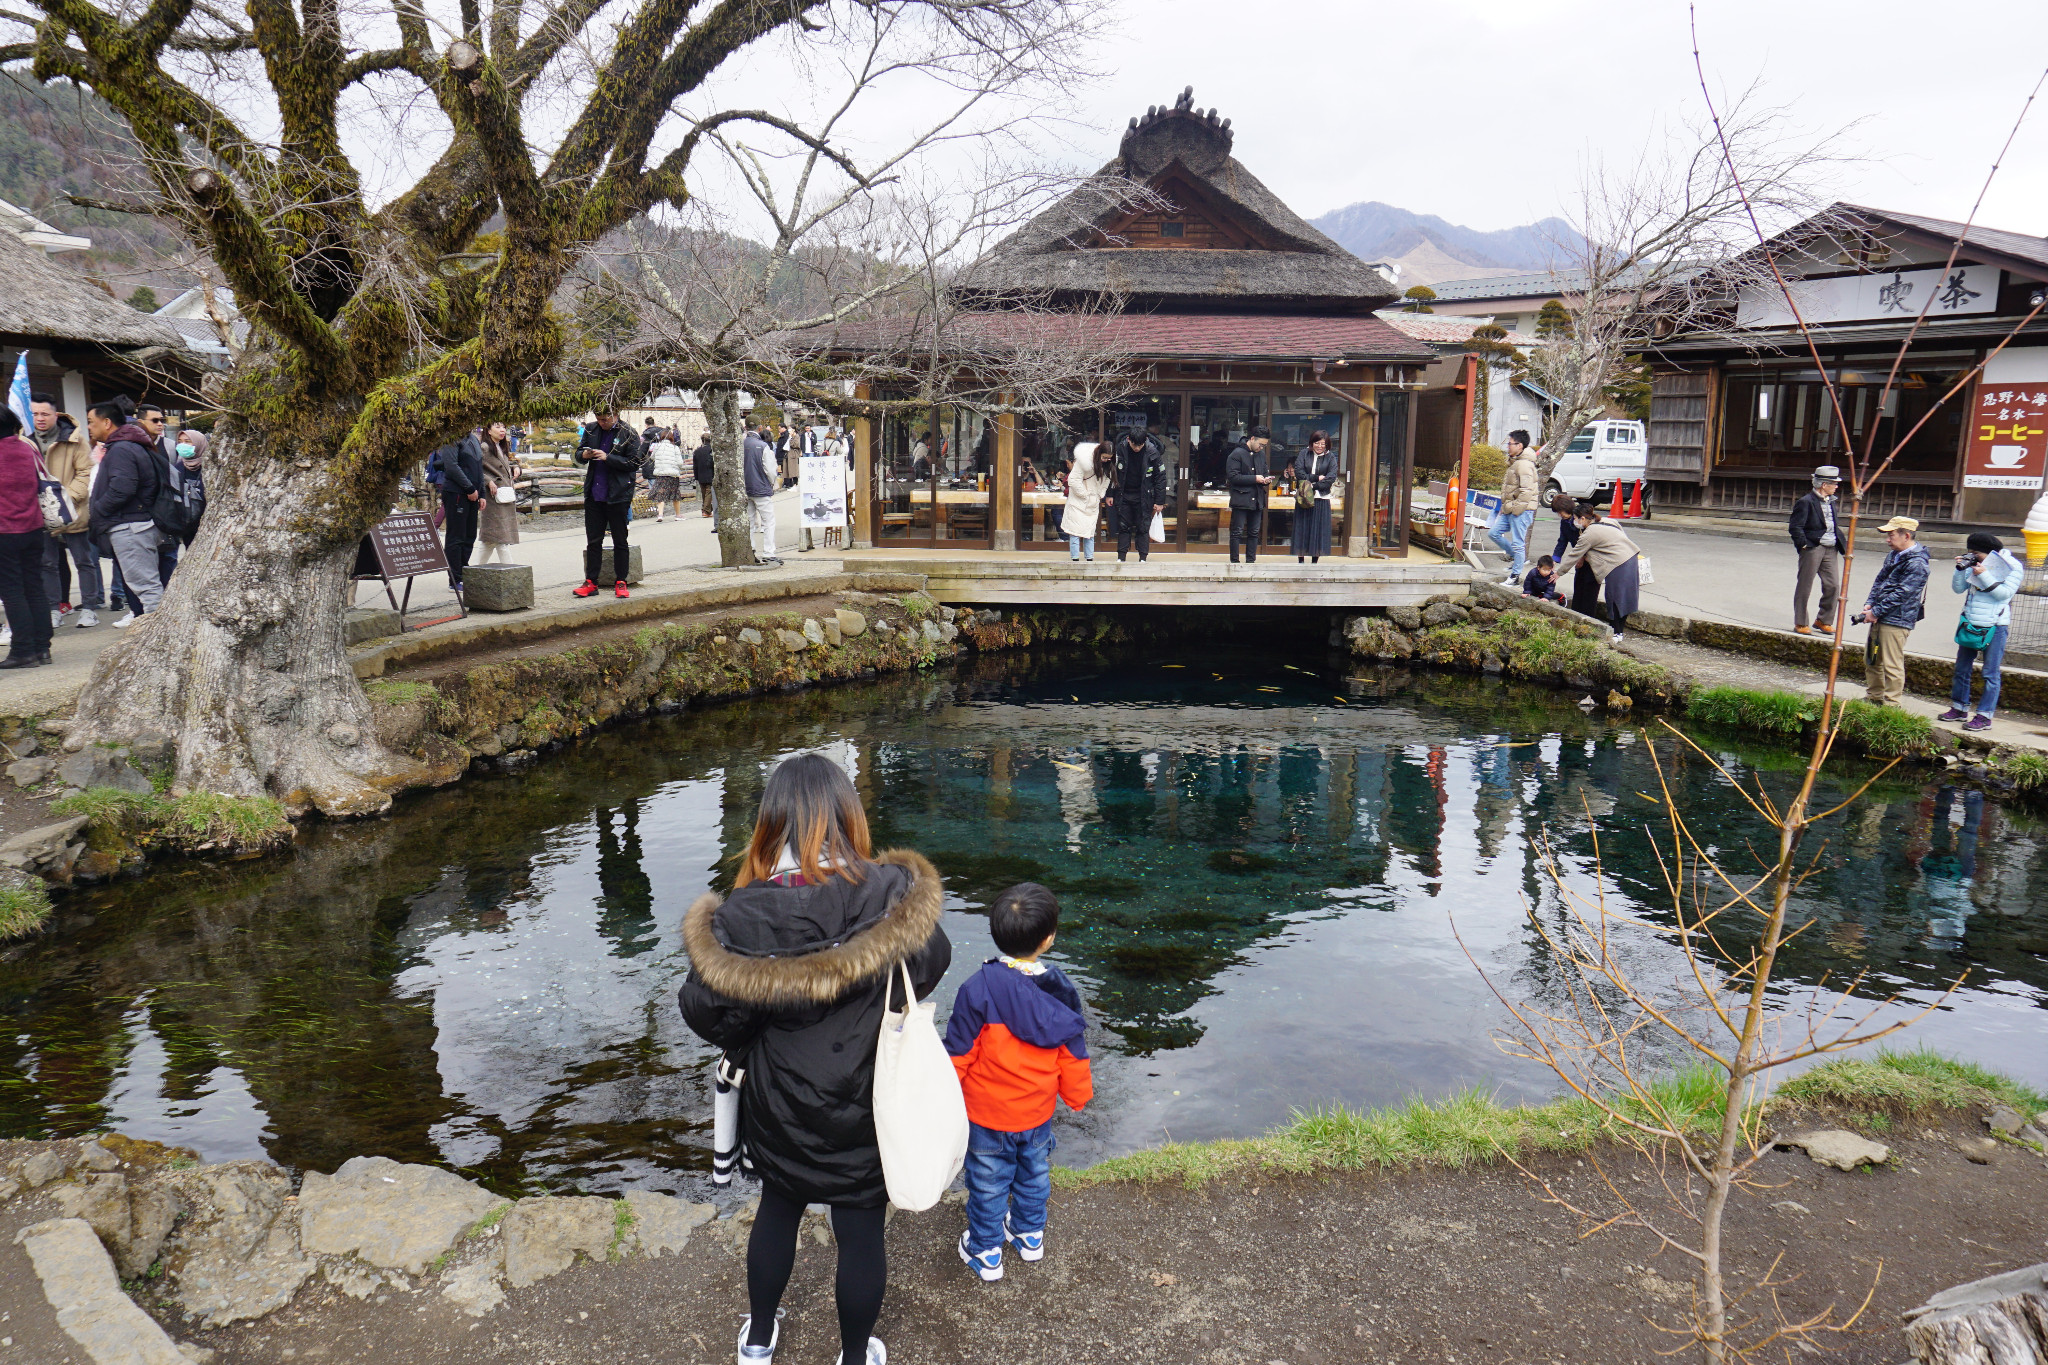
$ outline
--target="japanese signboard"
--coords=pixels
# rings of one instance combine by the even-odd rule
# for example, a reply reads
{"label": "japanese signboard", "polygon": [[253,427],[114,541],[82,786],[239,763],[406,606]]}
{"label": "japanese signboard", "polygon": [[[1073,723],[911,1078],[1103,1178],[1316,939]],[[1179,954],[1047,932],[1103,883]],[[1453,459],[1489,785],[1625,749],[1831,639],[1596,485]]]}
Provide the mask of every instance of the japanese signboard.
{"label": "japanese signboard", "polygon": [[1964,488],[2042,490],[2048,465],[2048,381],[2016,384],[1984,381],[1976,385],[1969,418],[1969,442],[1965,457],[1963,484]]}
{"label": "japanese signboard", "polygon": [[847,525],[847,494],[848,470],[845,458],[836,453],[802,455],[799,465],[799,492],[800,524],[807,528],[820,529]]}
{"label": "japanese signboard", "polygon": [[401,579],[446,570],[448,563],[434,527],[431,514],[423,511],[394,511],[372,528],[360,544],[353,576],[363,578]]}
{"label": "japanese signboard", "polygon": [[[1995,309],[2001,271],[1990,266],[1973,265],[1915,270],[1901,269],[1814,279],[1793,279],[1787,285],[1807,323],[1893,319],[1908,321],[1920,317],[1924,308],[1927,318],[1992,313]],[[1738,300],[1737,325],[1744,327],[1777,327],[1793,325],[1793,314],[1774,284],[1744,288]]]}

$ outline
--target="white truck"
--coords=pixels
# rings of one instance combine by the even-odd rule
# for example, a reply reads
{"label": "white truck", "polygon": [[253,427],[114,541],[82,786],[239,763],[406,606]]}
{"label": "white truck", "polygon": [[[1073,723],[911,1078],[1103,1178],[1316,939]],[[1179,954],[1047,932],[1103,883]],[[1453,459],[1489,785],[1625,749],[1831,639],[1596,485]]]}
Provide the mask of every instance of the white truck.
{"label": "white truck", "polygon": [[[1635,482],[1645,479],[1647,448],[1644,424],[1635,420],[1597,419],[1580,430],[1572,439],[1547,480],[1546,498],[1562,492],[1583,500],[1609,502],[1616,481],[1623,485],[1624,498],[1633,496]],[[1649,516],[1649,486],[1645,483],[1642,491],[1644,516]]]}

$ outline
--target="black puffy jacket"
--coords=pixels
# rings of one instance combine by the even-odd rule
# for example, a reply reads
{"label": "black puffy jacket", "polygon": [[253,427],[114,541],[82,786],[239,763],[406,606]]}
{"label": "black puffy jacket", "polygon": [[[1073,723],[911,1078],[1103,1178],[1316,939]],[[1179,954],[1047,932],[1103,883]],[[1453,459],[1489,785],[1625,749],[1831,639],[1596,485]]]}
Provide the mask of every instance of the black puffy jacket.
{"label": "black puffy jacket", "polygon": [[709,893],[691,906],[684,919],[684,942],[693,966],[678,996],[687,1026],[722,1051],[746,1074],[741,1090],[741,1139],[756,1172],[765,1183],[802,1202],[871,1207],[885,1203],[886,1191],[873,1120],[873,1075],[879,1029],[892,981],[901,1008],[899,962],[906,961],[918,997],[930,995],[950,965],[951,945],[940,926],[943,889],[933,865],[914,851],[883,852],[862,881],[785,887],[759,881],[737,889],[724,901]]}
{"label": "black puffy jacket", "polygon": [[1230,490],[1229,507],[1234,510],[1264,510],[1267,506],[1268,486],[1259,484],[1256,478],[1269,474],[1267,452],[1253,452],[1247,443],[1241,442],[1230,451],[1226,465],[1226,478]]}

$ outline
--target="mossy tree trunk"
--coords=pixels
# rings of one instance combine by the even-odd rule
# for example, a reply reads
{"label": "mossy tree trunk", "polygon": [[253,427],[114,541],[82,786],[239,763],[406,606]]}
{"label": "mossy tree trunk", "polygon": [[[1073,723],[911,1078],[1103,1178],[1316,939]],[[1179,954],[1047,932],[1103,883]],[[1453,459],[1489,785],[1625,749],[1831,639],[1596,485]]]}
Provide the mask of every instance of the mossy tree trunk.
{"label": "mossy tree trunk", "polygon": [[751,543],[750,505],[745,486],[743,437],[737,388],[728,384],[706,384],[700,391],[713,446],[714,466],[714,489],[718,506],[715,524],[723,567],[749,566],[758,562]]}

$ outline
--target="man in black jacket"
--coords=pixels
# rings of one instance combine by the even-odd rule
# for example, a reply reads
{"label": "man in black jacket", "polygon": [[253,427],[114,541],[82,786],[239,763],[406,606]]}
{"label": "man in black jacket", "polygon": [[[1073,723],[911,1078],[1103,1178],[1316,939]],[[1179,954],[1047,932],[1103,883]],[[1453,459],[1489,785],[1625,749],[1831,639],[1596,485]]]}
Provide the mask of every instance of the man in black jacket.
{"label": "man in black jacket", "polygon": [[1111,494],[1114,499],[1111,516],[1117,539],[1119,561],[1125,560],[1134,540],[1142,563],[1148,558],[1150,542],[1149,529],[1152,516],[1164,509],[1166,478],[1163,451],[1159,442],[1142,429],[1128,430],[1115,442]]}
{"label": "man in black jacket", "polygon": [[[1789,532],[1796,551],[1798,566],[1794,600],[1795,633],[1832,633],[1838,605],[1841,569],[1846,531],[1837,524],[1835,497],[1839,484],[1839,470],[1832,465],[1817,467],[1812,477],[1813,490],[1797,500],[1789,518]],[[1808,603],[1816,576],[1822,585],[1818,617],[1809,615]]]}
{"label": "man in black jacket", "polygon": [[137,617],[157,609],[163,591],[158,562],[161,536],[154,519],[154,505],[161,486],[153,436],[130,419],[121,403],[111,401],[94,405],[88,412],[87,425],[91,440],[106,447],[90,496],[90,523],[96,537],[106,544],[120,568],[128,596],[134,603]]}
{"label": "man in black jacket", "polygon": [[692,455],[692,476],[699,489],[703,517],[715,517],[716,505],[714,492],[715,462],[711,436],[707,430],[702,436]]}
{"label": "man in black jacket", "polygon": [[573,459],[585,467],[586,581],[572,595],[586,598],[597,593],[603,542],[608,529],[612,539],[615,595],[621,599],[630,596],[625,578],[629,570],[628,521],[643,456],[640,440],[631,430],[618,424],[616,411],[600,411],[594,423],[581,429]]}
{"label": "man in black jacket", "polygon": [[473,552],[478,534],[485,483],[481,447],[474,433],[465,433],[460,439],[437,449],[438,465],[442,475],[441,494],[445,517],[445,546],[450,584],[460,595],[464,586],[464,572]]}
{"label": "man in black jacket", "polygon": [[1230,561],[1237,564],[1241,546],[1245,553],[1245,562],[1256,562],[1258,549],[1263,532],[1270,478],[1267,468],[1267,451],[1271,434],[1263,427],[1252,427],[1247,437],[1232,449],[1226,461],[1226,479],[1230,492]]}

